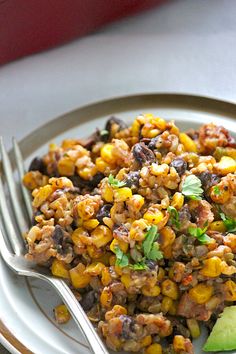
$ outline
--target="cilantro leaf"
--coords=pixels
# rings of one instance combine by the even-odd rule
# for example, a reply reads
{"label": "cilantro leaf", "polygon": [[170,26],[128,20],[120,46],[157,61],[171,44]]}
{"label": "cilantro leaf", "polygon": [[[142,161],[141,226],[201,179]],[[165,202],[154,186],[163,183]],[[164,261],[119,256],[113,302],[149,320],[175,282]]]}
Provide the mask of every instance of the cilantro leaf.
{"label": "cilantro leaf", "polygon": [[176,226],[177,229],[181,228],[180,227],[179,214],[175,207],[171,206],[170,205],[167,209],[167,210],[170,214],[170,220],[173,225]]}
{"label": "cilantro leaf", "polygon": [[141,262],[130,265],[129,264],[130,268],[132,268],[134,270],[144,270],[148,269],[147,265],[142,261]]}
{"label": "cilantro leaf", "polygon": [[220,212],[220,216],[224,223],[225,227],[226,227],[227,231],[231,232],[235,232],[236,230],[236,220],[229,218],[222,212]]}
{"label": "cilantro leaf", "polygon": [[216,195],[220,195],[221,193],[220,188],[219,190],[219,186],[214,186],[213,189],[214,194]]}
{"label": "cilantro leaf", "polygon": [[116,265],[117,265],[123,268],[124,267],[128,266],[129,264],[129,259],[127,255],[117,246],[116,246],[114,250],[115,250],[116,258]]}
{"label": "cilantro leaf", "polygon": [[201,196],[203,192],[203,189],[200,187],[202,186],[201,181],[197,176],[193,175],[190,175],[186,177],[183,183],[182,190],[182,194],[191,199],[199,200],[202,199]]}
{"label": "cilantro leaf", "polygon": [[108,180],[109,184],[113,187],[119,188],[125,186],[126,184],[126,182],[122,181],[117,180],[119,179],[114,178],[114,177],[111,173],[108,178]]}
{"label": "cilantro leaf", "polygon": [[159,244],[156,242],[154,242],[152,246],[151,250],[148,255],[148,259],[154,261],[159,260],[163,258],[163,254],[162,253],[159,249]]}
{"label": "cilantro leaf", "polygon": [[207,225],[204,229],[202,229],[198,227],[189,227],[188,230],[189,234],[194,237],[198,239],[198,241],[202,243],[203,244],[208,244],[212,242],[212,239],[205,233],[207,229]]}
{"label": "cilantro leaf", "polygon": [[158,260],[163,258],[162,252],[159,249],[159,244],[156,242],[155,242],[159,235],[157,231],[157,226],[153,225],[148,229],[148,231],[145,236],[145,240],[144,240],[142,245],[143,249],[144,255],[147,259],[154,260]]}

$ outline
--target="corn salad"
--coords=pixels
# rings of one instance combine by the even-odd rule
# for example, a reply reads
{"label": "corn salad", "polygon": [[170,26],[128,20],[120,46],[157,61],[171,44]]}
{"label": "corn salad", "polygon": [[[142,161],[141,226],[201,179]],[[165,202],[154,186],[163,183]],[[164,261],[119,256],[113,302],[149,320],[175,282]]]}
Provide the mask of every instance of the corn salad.
{"label": "corn salad", "polygon": [[[28,251],[25,257],[51,269],[53,275],[65,279],[109,348],[115,351],[137,352],[148,354],[194,353],[192,340],[201,334],[200,323],[204,323],[210,330],[225,306],[235,304],[236,297],[236,142],[225,128],[211,123],[203,125],[196,131],[181,132],[173,121],[168,122],[151,114],[143,114],[136,117],[131,126],[116,117],[111,117],[107,122],[104,130],[98,130],[86,139],[65,139],[59,147],[52,143],[46,156],[34,158],[23,180],[24,184],[33,193],[33,225],[25,235]],[[71,318],[64,304],[55,308],[55,318],[60,323],[65,323]]]}

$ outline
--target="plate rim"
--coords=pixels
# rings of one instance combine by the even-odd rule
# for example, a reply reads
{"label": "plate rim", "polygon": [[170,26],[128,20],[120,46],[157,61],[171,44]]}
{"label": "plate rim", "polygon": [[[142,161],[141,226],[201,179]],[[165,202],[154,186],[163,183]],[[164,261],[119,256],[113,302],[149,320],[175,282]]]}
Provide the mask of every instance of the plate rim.
{"label": "plate rim", "polygon": [[[85,111],[101,107],[105,105],[109,105],[123,100],[127,101],[144,100],[144,99],[151,102],[152,99],[160,98],[160,103],[169,100],[175,100],[183,105],[184,101],[189,100],[189,106],[191,102],[199,105],[201,102],[217,109],[217,108],[223,111],[229,111],[231,116],[235,119],[236,115],[236,104],[233,100],[222,99],[209,95],[200,95],[182,92],[150,92],[146,93],[137,93],[125,95],[113,96],[104,99],[92,101],[73,109],[67,111],[49,120],[27,134],[18,142],[20,147],[21,147],[23,156],[25,156],[24,152],[26,149],[27,141],[35,137],[38,130],[43,128],[45,130],[54,124],[58,120],[62,121],[67,116],[78,111],[78,115],[83,113]],[[0,322],[0,343],[13,354],[33,354],[33,352],[22,343],[19,338],[17,338],[1,319]],[[12,160],[13,153],[12,149],[9,151],[11,160]]]}

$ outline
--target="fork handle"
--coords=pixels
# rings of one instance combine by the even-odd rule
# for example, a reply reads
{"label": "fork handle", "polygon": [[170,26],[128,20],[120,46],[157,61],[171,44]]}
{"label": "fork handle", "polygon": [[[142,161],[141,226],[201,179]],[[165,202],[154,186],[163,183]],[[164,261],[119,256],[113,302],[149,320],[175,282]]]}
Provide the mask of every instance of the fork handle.
{"label": "fork handle", "polygon": [[74,320],[81,330],[88,342],[92,353],[97,354],[109,354],[105,347],[105,346],[85,313],[79,302],[73,294],[67,284],[63,280],[49,277],[47,277],[47,281],[54,287],[64,302],[67,306]]}

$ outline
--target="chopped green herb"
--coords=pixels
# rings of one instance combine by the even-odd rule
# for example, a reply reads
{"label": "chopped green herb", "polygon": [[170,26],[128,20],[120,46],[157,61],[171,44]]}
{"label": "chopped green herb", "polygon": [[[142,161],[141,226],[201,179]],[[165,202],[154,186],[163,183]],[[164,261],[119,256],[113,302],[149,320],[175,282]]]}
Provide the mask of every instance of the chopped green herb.
{"label": "chopped green herb", "polygon": [[147,265],[143,262],[138,262],[140,263],[136,263],[132,265],[129,265],[131,269],[132,268],[134,270],[144,270],[148,269]]}
{"label": "chopped green herb", "polygon": [[236,220],[229,218],[222,212],[220,212],[221,219],[222,219],[227,230],[227,231],[231,232],[235,232],[236,230]]}
{"label": "chopped green herb", "polygon": [[117,265],[123,268],[124,267],[128,266],[129,264],[129,259],[127,255],[117,246],[115,247],[116,261],[116,265]]}
{"label": "chopped green herb", "polygon": [[171,206],[170,205],[167,209],[167,210],[170,214],[170,220],[173,226],[174,225],[178,230],[180,227],[179,214],[175,207]]}
{"label": "chopped green herb", "polygon": [[159,249],[159,244],[156,242],[155,242],[159,235],[157,231],[157,226],[153,225],[148,229],[148,231],[145,236],[145,240],[144,240],[142,245],[143,249],[144,255],[147,259],[154,260],[159,260],[163,258],[163,254],[162,253]]}
{"label": "chopped green herb", "polygon": [[114,178],[114,177],[111,173],[108,178],[108,180],[109,184],[113,187],[119,188],[125,186],[126,184],[126,182],[122,181],[117,180],[119,179]]}
{"label": "chopped green herb", "polygon": [[207,229],[207,225],[204,229],[202,229],[198,227],[189,227],[188,230],[189,234],[192,236],[197,238],[199,242],[201,242],[203,244],[208,244],[212,242],[212,239],[205,233]]}
{"label": "chopped green herb", "polygon": [[185,178],[182,188],[182,194],[191,199],[199,200],[202,199],[201,196],[203,192],[203,189],[200,187],[202,186],[201,181],[197,176],[193,175],[190,175]]}
{"label": "chopped green herb", "polygon": [[220,186],[214,186],[213,191],[215,195],[220,195],[221,193],[219,187]]}
{"label": "chopped green herb", "polygon": [[109,133],[109,131],[104,129],[105,130],[101,130],[100,133],[101,136],[108,135]]}

